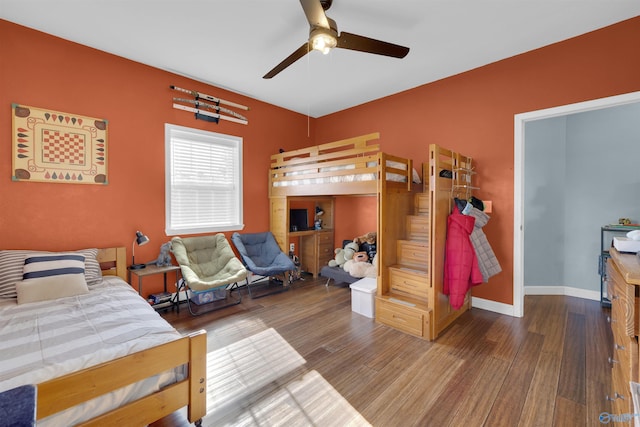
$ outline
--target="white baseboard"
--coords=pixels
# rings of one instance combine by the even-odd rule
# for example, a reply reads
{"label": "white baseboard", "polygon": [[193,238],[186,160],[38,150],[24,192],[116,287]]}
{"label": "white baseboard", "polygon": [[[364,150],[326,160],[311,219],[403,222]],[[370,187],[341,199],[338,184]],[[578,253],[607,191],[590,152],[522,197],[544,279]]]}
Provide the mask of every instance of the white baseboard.
{"label": "white baseboard", "polygon": [[476,297],[472,297],[471,302],[472,307],[494,312],[505,315],[514,316],[514,309],[513,305],[506,304],[490,300],[480,298]]}
{"label": "white baseboard", "polygon": [[[524,286],[524,295],[561,295],[574,297],[597,301],[600,301],[600,292],[565,286]],[[506,304],[476,297],[472,297],[472,307],[515,317],[513,305]]]}
{"label": "white baseboard", "polygon": [[524,295],[561,295],[574,297],[598,301],[600,301],[600,291],[595,291],[565,286],[524,286]]}

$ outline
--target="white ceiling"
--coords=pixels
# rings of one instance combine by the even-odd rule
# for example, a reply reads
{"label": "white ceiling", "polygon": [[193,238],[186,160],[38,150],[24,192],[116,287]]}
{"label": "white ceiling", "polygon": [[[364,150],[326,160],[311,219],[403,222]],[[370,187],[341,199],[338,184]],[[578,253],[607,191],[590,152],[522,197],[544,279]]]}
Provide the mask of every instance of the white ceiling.
{"label": "white ceiling", "polygon": [[328,56],[313,51],[269,81],[261,77],[305,42],[308,37],[308,23],[298,0],[0,0],[0,18],[223,88],[313,117],[318,117],[456,74],[640,15],[640,0],[335,0],[327,15],[337,21],[338,29],[410,47],[407,57],[398,59],[335,48]]}

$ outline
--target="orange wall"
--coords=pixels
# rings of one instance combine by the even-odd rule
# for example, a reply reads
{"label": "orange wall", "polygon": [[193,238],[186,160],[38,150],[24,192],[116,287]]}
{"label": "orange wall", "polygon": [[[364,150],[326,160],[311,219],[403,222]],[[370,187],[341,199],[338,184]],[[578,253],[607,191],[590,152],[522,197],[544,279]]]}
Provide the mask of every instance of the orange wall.
{"label": "orange wall", "polygon": [[376,131],[381,133],[381,147],[394,154],[412,158],[417,166],[427,160],[428,144],[435,143],[471,156],[475,159],[478,171],[477,182],[481,189],[476,195],[482,199],[494,201],[491,219],[484,229],[504,271],[484,285],[474,288],[474,296],[512,304],[513,286],[514,115],[520,113],[640,90],[640,57],[639,53],[640,21],[639,17],[612,26],[430,84],[317,119],[315,138],[317,144]]}
{"label": "orange wall", "polygon": [[[0,247],[7,248],[71,249],[100,243],[105,246],[130,245],[137,227],[150,237],[153,242],[136,250],[137,261],[154,259],[162,242],[169,240],[164,231],[164,122],[244,137],[244,196],[246,232],[268,229],[267,167],[270,155],[281,148],[289,149],[379,131],[383,148],[394,154],[413,158],[417,165],[426,160],[428,143],[436,143],[475,157],[478,168],[479,197],[494,202],[492,219],[484,229],[505,271],[473,291],[476,296],[512,304],[513,269],[513,114],[640,90],[640,57],[636,46],[640,36],[640,17],[607,28],[318,119],[311,120],[311,139],[307,135],[307,117],[239,95],[0,20],[0,107],[6,112],[0,115]],[[109,120],[109,182],[108,186],[11,182],[11,102]],[[170,100],[177,94],[169,88],[169,84],[194,89],[250,106],[248,126],[224,122],[218,125],[193,119],[192,114],[172,109]],[[376,229],[367,212],[375,211],[375,198],[349,198],[336,204],[336,242]]]}
{"label": "orange wall", "polygon": [[[91,246],[127,246],[129,254],[136,229],[142,230],[151,240],[150,244],[136,248],[136,262],[156,259],[161,244],[169,240],[165,233],[164,164],[164,124],[169,123],[243,137],[244,177],[244,219],[246,232],[264,231],[270,226],[267,190],[267,170],[270,155],[282,148],[290,149],[313,144],[308,137],[306,116],[93,49],[0,20],[0,156],[0,248],[33,248],[45,250],[63,250]],[[92,185],[15,182],[11,180],[11,103],[39,107],[108,120],[108,185]],[[247,126],[223,121],[217,124],[194,119],[193,114],[172,108],[172,98],[181,94],[169,89],[171,85],[192,89],[249,106]]]}
{"label": "orange wall", "polygon": [[337,197],[335,203],[335,214],[336,220],[334,229],[336,247],[341,246],[344,240],[352,240],[356,237],[364,235],[369,232],[375,232],[377,229],[377,198],[374,196],[354,196],[352,197]]}

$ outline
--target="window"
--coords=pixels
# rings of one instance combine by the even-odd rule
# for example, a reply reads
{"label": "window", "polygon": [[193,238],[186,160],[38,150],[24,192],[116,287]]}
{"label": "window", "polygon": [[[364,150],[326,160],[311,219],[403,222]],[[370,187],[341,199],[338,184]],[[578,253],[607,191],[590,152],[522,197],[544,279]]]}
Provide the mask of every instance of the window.
{"label": "window", "polygon": [[165,124],[166,188],[166,235],[191,234],[239,230],[243,229],[242,204],[242,138],[168,124]]}

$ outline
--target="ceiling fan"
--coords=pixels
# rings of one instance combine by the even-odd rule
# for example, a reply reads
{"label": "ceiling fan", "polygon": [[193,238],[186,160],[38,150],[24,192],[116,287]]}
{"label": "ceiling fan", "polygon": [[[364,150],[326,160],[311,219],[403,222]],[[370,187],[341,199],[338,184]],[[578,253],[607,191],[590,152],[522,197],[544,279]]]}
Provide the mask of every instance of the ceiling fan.
{"label": "ceiling fan", "polygon": [[337,24],[334,20],[326,16],[325,11],[329,9],[333,0],[299,0],[302,6],[310,26],[309,39],[299,48],[270,71],[262,77],[269,80],[312,50],[317,50],[327,54],[333,48],[340,48],[399,58],[405,58],[410,48],[342,31],[338,36]]}

